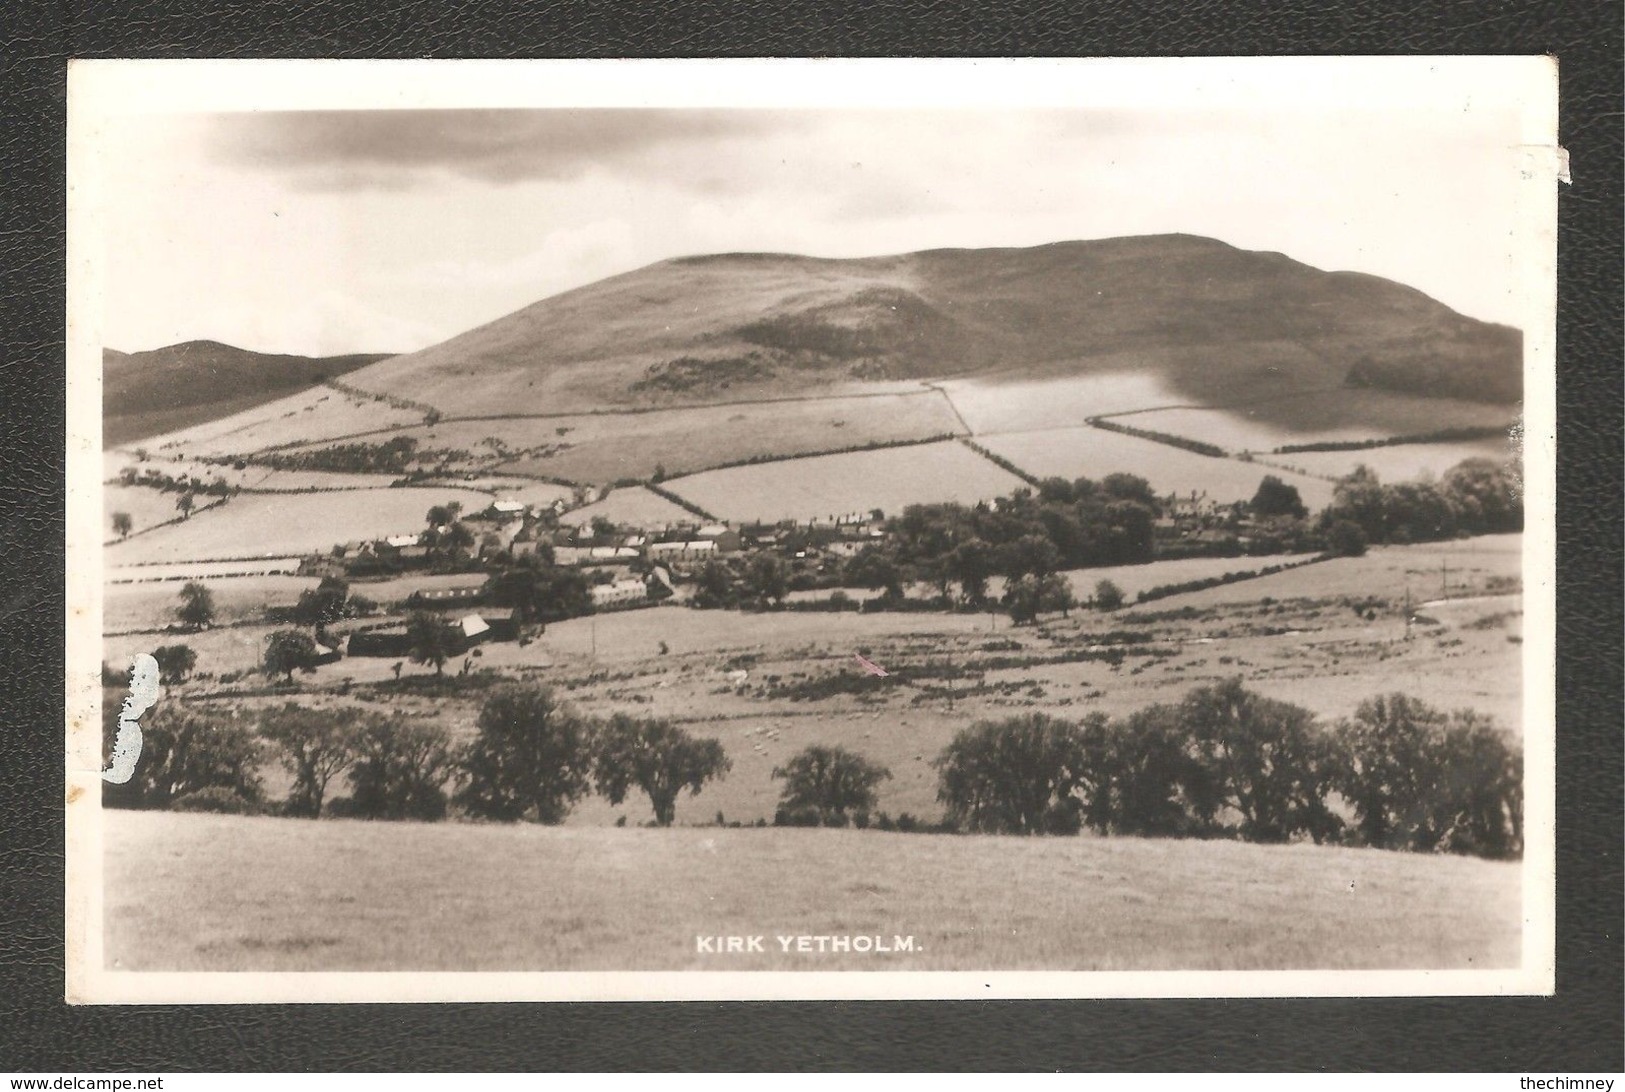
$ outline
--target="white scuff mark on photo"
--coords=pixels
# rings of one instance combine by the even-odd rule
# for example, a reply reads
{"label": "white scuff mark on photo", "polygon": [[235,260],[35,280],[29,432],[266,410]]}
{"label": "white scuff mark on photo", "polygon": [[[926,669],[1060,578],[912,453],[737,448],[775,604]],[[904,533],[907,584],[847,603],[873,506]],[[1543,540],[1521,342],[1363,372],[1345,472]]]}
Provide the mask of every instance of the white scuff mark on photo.
{"label": "white scuff mark on photo", "polygon": [[125,784],[132,778],[142,750],[142,738],[139,719],[157,700],[159,695],[159,670],[155,659],[147,653],[138,653],[133,657],[130,675],[130,691],[124,702],[120,713],[118,730],[109,765],[102,773],[104,781],[114,784]]}

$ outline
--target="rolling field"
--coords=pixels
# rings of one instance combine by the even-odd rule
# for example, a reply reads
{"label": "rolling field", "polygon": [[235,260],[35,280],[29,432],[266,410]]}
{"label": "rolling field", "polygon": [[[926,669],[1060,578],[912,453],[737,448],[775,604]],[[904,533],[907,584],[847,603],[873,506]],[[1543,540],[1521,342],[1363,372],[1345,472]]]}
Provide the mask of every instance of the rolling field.
{"label": "rolling field", "polygon": [[[545,444],[570,445],[554,454],[521,458],[504,465],[513,471],[597,484],[628,478],[648,478],[661,466],[673,477],[756,456],[814,453],[870,443],[920,439],[964,431],[938,392],[741,404],[629,414],[609,414],[524,421],[451,422],[455,435],[500,435],[511,449]],[[425,446],[465,446],[443,440],[448,422],[425,431]]]}
{"label": "rolling field", "polygon": [[337,543],[421,531],[425,513],[430,506],[459,500],[470,511],[486,507],[491,499],[486,494],[454,488],[401,488],[350,493],[288,494],[242,494],[220,507],[106,548],[103,564],[114,566],[153,562],[216,559],[325,552]]}
{"label": "rolling field", "polygon": [[[1131,839],[958,837],[822,830],[637,830],[329,822],[106,811],[105,955],[110,969],[184,971],[767,970],[1052,970],[1482,968],[1516,966],[1519,960],[1519,870],[1515,864],[1370,851]],[[912,935],[916,951],[881,955],[783,955],[773,935]],[[766,934],[766,955],[696,955],[696,935]]]}
{"label": "rolling field", "polygon": [[590,523],[594,518],[604,518],[618,524],[651,529],[682,522],[691,522],[697,518],[694,514],[643,487],[622,487],[612,490],[604,499],[568,512],[564,522],[578,525]]}
{"label": "rolling field", "polygon": [[948,442],[825,456],[707,472],[667,482],[666,488],[722,518],[736,521],[825,518],[879,508],[889,515],[899,513],[910,504],[952,501],[971,503],[1008,494],[1025,483],[957,442]]}
{"label": "rolling field", "polygon": [[1421,476],[1439,477],[1464,460],[1479,457],[1498,459],[1516,458],[1522,453],[1508,441],[1483,440],[1474,442],[1398,445],[1350,451],[1306,452],[1260,456],[1260,460],[1276,466],[1289,467],[1299,472],[1331,479],[1346,476],[1362,465],[1369,467],[1385,483],[1409,481]]}
{"label": "rolling field", "polygon": [[[1183,402],[1187,399],[1155,374],[1128,370],[1054,378],[1000,381],[995,378],[950,380],[937,384],[948,396],[968,427],[977,436],[1084,425],[1090,416],[1138,410]],[[1124,369],[1131,369],[1135,361],[1124,361]]]}
{"label": "rolling field", "polygon": [[[1396,547],[1111,613],[1080,611],[1020,628],[989,614],[742,613],[662,607],[552,623],[531,644],[490,643],[468,658],[473,669],[546,683],[587,714],[669,717],[697,736],[720,739],[735,766],[727,779],[677,803],[678,824],[707,823],[719,809],[731,820],[771,819],[780,789],[771,769],[812,742],[848,747],[890,768],[894,777],[880,786],[879,808],[932,818],[940,812],[931,762],[958,731],[977,720],[1036,710],[1070,718],[1097,711],[1116,716],[1183,697],[1191,688],[1241,674],[1261,694],[1303,705],[1330,721],[1349,715],[1365,699],[1399,689],[1445,709],[1474,708],[1516,732],[1522,728],[1521,600],[1517,593],[1518,537],[1509,536],[1429,547]],[[302,703],[331,701],[338,693],[381,685],[373,705],[435,718],[460,740],[472,732],[485,691],[417,692],[433,671],[407,663],[401,677],[412,686],[394,692],[393,657],[351,657],[300,676],[294,695]],[[197,650],[199,672],[252,674],[240,684],[256,690],[267,684],[256,672],[271,625],[234,625],[176,637],[132,634],[107,638],[102,656],[116,664],[159,643],[182,641]],[[568,824],[599,827],[649,819],[647,802],[636,795],[617,808],[596,797],[581,801]],[[171,689],[162,700],[225,709],[235,702],[287,699],[204,698],[213,684],[202,682]],[[1091,653],[1112,632],[1127,630],[1140,641],[1120,663]],[[426,580],[355,585],[374,600],[399,599]],[[897,674],[889,680],[863,679],[852,658],[859,652]],[[146,602],[161,626],[179,588],[171,584]],[[1402,603],[1408,582],[1414,611],[1439,623],[1418,623],[1407,641]],[[1453,601],[1437,606],[1440,560],[1448,560]],[[1131,571],[1096,570],[1077,574],[1088,591],[1101,572],[1126,581]],[[850,685],[811,693],[799,690],[844,675]],[[1235,559],[1234,568],[1271,559]],[[460,671],[460,657],[447,665],[448,676]]]}
{"label": "rolling field", "polygon": [[1100,479],[1114,472],[1127,472],[1147,478],[1159,493],[1200,494],[1223,505],[1253,497],[1263,477],[1271,473],[1297,488],[1304,503],[1313,511],[1331,500],[1332,486],[1326,481],[1238,460],[1208,457],[1165,444],[1087,426],[1080,427],[979,437],[976,441],[1034,476]]}
{"label": "rolling field", "polygon": [[423,418],[420,412],[399,409],[381,401],[354,397],[328,387],[319,387],[198,426],[148,439],[137,446],[168,456],[191,457],[246,454],[270,448],[335,438],[365,431],[416,424]]}
{"label": "rolling field", "polygon": [[[111,516],[118,511],[131,515],[133,533],[139,533],[179,517],[180,513],[176,506],[179,494],[141,486],[124,486],[104,485],[103,500],[104,517],[101,530],[105,542],[115,542],[118,537],[112,530]],[[205,498],[202,503],[207,503],[213,498]]]}
{"label": "rolling field", "polygon": [[1332,394],[1299,395],[1226,408],[1174,408],[1135,413],[1115,419],[1121,424],[1214,444],[1230,452],[1268,452],[1279,446],[1323,441],[1351,441],[1424,434],[1447,428],[1476,427],[1506,428],[1518,412],[1515,407],[1446,399],[1412,397],[1370,390],[1340,390]]}
{"label": "rolling field", "polygon": [[[266,606],[291,606],[296,603],[301,592],[318,587],[318,578],[279,574],[208,579],[203,582],[212,594],[216,611],[216,625],[227,625],[258,617]],[[107,584],[103,598],[103,628],[107,634],[157,629],[173,622],[182,581]],[[192,637],[177,638],[190,643]]]}

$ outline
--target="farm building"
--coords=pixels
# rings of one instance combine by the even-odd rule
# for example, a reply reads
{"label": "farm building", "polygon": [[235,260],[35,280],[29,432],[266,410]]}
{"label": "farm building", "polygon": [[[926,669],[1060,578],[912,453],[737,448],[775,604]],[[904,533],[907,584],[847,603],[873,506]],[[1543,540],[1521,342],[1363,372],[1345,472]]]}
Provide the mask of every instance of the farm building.
{"label": "farm building", "polygon": [[458,620],[457,624],[465,645],[472,645],[488,639],[490,627],[479,614],[469,614]]}
{"label": "farm building", "polygon": [[462,587],[439,589],[420,589],[413,592],[406,601],[411,605],[431,609],[456,609],[478,604],[483,599],[483,589],[479,587]]}
{"label": "farm building", "polygon": [[718,543],[713,539],[652,543],[645,549],[651,559],[673,560],[688,560],[716,556],[719,552]]}
{"label": "farm building", "polygon": [[338,662],[342,657],[341,652],[336,648],[317,643],[314,649],[315,654],[312,660],[313,666],[319,666]]}
{"label": "farm building", "polygon": [[514,610],[503,608],[483,608],[478,616],[487,626],[487,639],[493,641],[509,641],[516,640],[518,636],[518,626]]}
{"label": "farm building", "polygon": [[594,608],[600,610],[630,605],[647,601],[647,588],[641,579],[626,579],[607,584],[592,586],[589,591]]}
{"label": "farm building", "polygon": [[347,653],[351,656],[384,657],[404,657],[411,653],[411,639],[404,628],[389,629],[355,632],[348,638]]}
{"label": "farm building", "polygon": [[709,540],[715,543],[717,551],[721,553],[737,552],[741,547],[741,537],[739,533],[720,523],[703,525],[693,534],[694,539]]}
{"label": "farm building", "polygon": [[525,511],[525,505],[519,501],[509,500],[497,500],[492,504],[490,509],[497,520],[504,521],[509,521],[521,519]]}

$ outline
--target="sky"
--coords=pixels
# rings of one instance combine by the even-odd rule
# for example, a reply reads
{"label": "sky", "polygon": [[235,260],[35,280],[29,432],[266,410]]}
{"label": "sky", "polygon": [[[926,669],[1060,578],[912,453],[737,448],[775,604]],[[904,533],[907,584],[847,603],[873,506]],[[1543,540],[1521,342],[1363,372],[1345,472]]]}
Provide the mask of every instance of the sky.
{"label": "sky", "polygon": [[1362,271],[1402,281],[1477,319],[1518,322],[1512,234],[1518,199],[1517,128],[1507,113],[1436,111],[1005,109],[974,110],[656,109],[387,110],[129,114],[99,127],[93,142],[102,179],[97,236],[104,270],[104,344],[131,352],[204,337],[259,351],[313,354],[416,351],[555,293],[676,255],[770,250],[844,258],[943,247],[1017,246],[1172,231],[1212,236],[1246,249],[1278,251],[1319,268]]}

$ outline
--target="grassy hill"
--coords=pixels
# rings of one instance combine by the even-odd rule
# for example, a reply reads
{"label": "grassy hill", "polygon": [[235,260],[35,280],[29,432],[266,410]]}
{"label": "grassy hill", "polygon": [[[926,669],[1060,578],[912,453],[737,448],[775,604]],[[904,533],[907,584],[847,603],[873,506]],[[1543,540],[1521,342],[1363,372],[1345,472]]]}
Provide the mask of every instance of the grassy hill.
{"label": "grassy hill", "polygon": [[[1521,912],[1517,863],[1367,850],[1204,841],[925,835],[846,830],[675,828],[668,830],[324,821],[111,811],[106,812],[106,958],[113,969],[162,971],[907,970],[1487,969],[1518,966]],[[774,938],[778,935],[880,935],[913,937],[912,951],[875,954],[784,953]],[[763,955],[698,954],[697,935],[764,935]]]}
{"label": "grassy hill", "polygon": [[1501,403],[1517,402],[1521,391],[1521,334],[1464,317],[1413,289],[1377,277],[1317,270],[1278,253],[1249,252],[1206,237],[1169,235],[1059,243],[1022,249],[940,250],[898,256],[838,260],[776,254],[728,254],[674,259],[562,293],[437,345],[362,369],[349,380],[364,389],[427,403],[449,414],[497,414],[788,396],[860,383],[964,376],[1057,377],[1128,368],[1158,376],[1191,402],[1210,405],[1346,386]]}
{"label": "grassy hill", "polygon": [[109,447],[182,429],[261,405],[387,358],[389,354],[359,354],[321,358],[258,353],[212,341],[191,341],[136,354],[107,349],[103,353],[103,383],[104,441]]}

